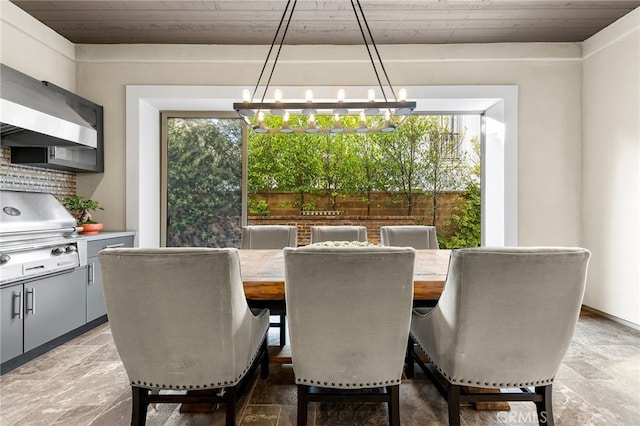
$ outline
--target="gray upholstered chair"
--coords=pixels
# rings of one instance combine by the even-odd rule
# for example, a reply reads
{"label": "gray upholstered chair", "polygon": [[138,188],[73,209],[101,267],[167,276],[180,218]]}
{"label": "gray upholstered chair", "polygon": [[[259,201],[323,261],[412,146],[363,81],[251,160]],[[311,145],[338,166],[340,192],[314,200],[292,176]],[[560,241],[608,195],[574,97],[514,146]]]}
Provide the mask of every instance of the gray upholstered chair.
{"label": "gray upholstered chair", "polygon": [[[414,345],[410,343],[409,351],[448,401],[450,426],[460,424],[460,402],[524,400],[535,402],[540,424],[553,424],[552,399],[552,383],[570,343],[579,314],[584,293],[589,251],[581,248],[479,248],[454,250],[451,255],[447,279],[443,292],[435,308],[420,308],[414,310],[411,327],[411,336],[430,360],[430,365],[423,364],[413,351]],[[520,388],[521,392],[460,394],[461,386],[488,388]],[[412,376],[413,362],[409,362],[406,375]],[[446,385],[439,384],[443,376]]]}
{"label": "gray upholstered chair", "polygon": [[[282,249],[286,247],[297,247],[297,227],[284,225],[255,225],[251,226],[244,226],[242,229],[241,244],[240,249]],[[279,328],[279,343],[281,347],[285,345],[286,341],[286,312],[282,309],[276,309],[271,307],[272,314],[278,315],[280,321],[270,323],[271,327]]]}
{"label": "gray upholstered chair", "polygon": [[[236,399],[257,367],[261,364],[261,377],[268,377],[268,357],[266,337],[269,324],[269,310],[252,312],[247,305],[241,280],[238,249],[189,248],[129,249],[104,249],[99,254],[102,269],[104,290],[107,311],[115,344],[130,381],[133,397],[132,424],[145,425],[148,403],[205,402],[222,402],[226,404],[226,425],[235,424]],[[184,392],[176,394],[167,390]]]}
{"label": "gray upholstered chair", "polygon": [[401,226],[384,226],[380,227],[380,244],[383,246],[405,246],[412,247],[416,249],[439,249],[436,230],[435,226],[407,225]]}
{"label": "gray upholstered chair", "polygon": [[240,246],[241,249],[281,249],[285,247],[297,247],[297,227],[284,225],[251,225],[242,227],[241,245]]}
{"label": "gray upholstered chair", "polygon": [[311,226],[311,243],[330,241],[354,241],[367,242],[367,228],[364,226]]}
{"label": "gray upholstered chair", "polygon": [[[349,399],[388,402],[390,424],[399,425],[399,391],[411,316],[413,293],[413,274],[415,251],[411,248],[387,247],[330,247],[308,246],[295,249],[285,249],[285,288],[292,360],[296,383],[298,387],[298,425],[307,424],[307,402]],[[313,388],[331,388],[332,392],[313,392]]]}

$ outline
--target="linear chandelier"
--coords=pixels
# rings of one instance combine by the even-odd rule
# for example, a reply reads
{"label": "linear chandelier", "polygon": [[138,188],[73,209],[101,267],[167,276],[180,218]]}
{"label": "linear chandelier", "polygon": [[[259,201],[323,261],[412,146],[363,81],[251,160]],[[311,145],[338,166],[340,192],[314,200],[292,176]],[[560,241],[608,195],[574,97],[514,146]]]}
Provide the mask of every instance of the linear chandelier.
{"label": "linear chandelier", "polygon": [[[376,90],[372,88],[368,90],[367,99],[347,101],[345,89],[338,89],[335,102],[314,102],[312,90],[306,90],[304,100],[284,101],[282,91],[276,89],[272,99],[266,99],[268,89],[298,0],[288,0],[253,92],[248,89],[243,89],[242,102],[232,104],[234,109],[256,133],[343,133],[393,132],[416,107],[416,102],[407,101],[406,89],[400,89],[397,95],[390,81],[366,19],[359,0],[350,0],[352,8],[362,36],[384,101],[376,99]],[[259,101],[255,101],[259,87],[275,46],[278,39],[280,39],[277,51],[265,86]],[[306,120],[297,120],[303,124],[295,127],[289,118],[295,115],[306,116]],[[372,48],[379,63],[379,67],[386,80],[387,90],[383,86],[378,68],[374,60]],[[281,117],[279,119],[264,121],[268,115]],[[333,116],[328,120],[317,120],[317,116]],[[323,127],[319,122],[332,123]],[[354,115],[356,119],[343,119]],[[386,96],[389,91],[391,96]]]}

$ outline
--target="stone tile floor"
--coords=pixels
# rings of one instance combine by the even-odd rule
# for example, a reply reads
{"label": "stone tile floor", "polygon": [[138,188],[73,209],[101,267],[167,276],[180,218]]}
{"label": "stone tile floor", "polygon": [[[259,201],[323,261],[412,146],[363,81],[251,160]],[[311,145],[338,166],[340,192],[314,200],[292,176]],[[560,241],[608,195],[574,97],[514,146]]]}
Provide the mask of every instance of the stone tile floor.
{"label": "stone tile floor", "polygon": [[[127,425],[130,421],[131,399],[127,378],[113,343],[109,326],[105,324],[0,377],[0,426],[17,425]],[[556,425],[640,425],[640,332],[588,312],[583,311],[570,348],[559,371],[554,387],[554,406]],[[268,381],[255,380],[241,399],[237,417],[240,425],[294,425],[296,418],[296,392],[291,365],[272,365]],[[403,425],[446,425],[446,404],[420,370],[416,367],[416,379],[401,381],[401,420]],[[387,425],[386,408],[378,404],[311,404],[309,411],[309,425]],[[496,424],[537,425],[534,406],[530,403],[511,403],[511,411],[495,412],[478,411],[471,407],[462,408],[462,425],[491,425]],[[208,413],[181,413],[177,405],[161,405],[149,409],[147,425],[224,425],[224,411],[218,410]],[[276,330],[270,337],[275,343],[278,334]]]}

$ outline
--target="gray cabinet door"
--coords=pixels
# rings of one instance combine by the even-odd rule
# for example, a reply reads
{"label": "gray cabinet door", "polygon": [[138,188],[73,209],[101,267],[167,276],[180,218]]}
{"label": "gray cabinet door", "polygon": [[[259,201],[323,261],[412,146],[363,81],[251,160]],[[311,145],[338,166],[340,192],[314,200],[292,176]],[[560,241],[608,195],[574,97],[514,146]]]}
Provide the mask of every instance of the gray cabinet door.
{"label": "gray cabinet door", "polygon": [[89,322],[98,318],[106,314],[102,282],[102,275],[99,261],[97,257],[88,258],[88,270],[87,293],[87,313],[86,322]]}
{"label": "gray cabinet door", "polygon": [[72,271],[38,280],[24,283],[25,295],[24,344],[24,351],[26,352],[77,328],[85,324],[86,288],[86,267]]}
{"label": "gray cabinet door", "polygon": [[97,255],[99,251],[106,248],[133,247],[134,236],[124,236],[122,237],[108,238],[89,241],[87,249],[88,255],[87,264],[88,262],[87,295],[86,304],[87,308],[86,313],[86,323],[94,320],[106,314],[106,310],[102,282],[102,276],[100,264]]}
{"label": "gray cabinet door", "polygon": [[22,317],[23,313],[23,285],[20,284],[0,290],[0,325],[1,329],[0,334],[1,339],[0,344],[0,362],[3,363],[23,353],[23,321]]}

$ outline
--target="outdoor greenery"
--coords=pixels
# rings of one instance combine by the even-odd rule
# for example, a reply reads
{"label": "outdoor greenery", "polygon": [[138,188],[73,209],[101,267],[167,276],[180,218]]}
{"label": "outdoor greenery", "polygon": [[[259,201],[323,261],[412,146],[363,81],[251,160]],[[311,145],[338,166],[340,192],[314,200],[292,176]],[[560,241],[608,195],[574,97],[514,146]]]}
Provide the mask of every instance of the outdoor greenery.
{"label": "outdoor greenery", "polygon": [[466,177],[467,181],[463,204],[456,207],[450,217],[445,223],[447,227],[453,230],[452,235],[448,238],[439,237],[440,247],[449,249],[463,247],[475,247],[480,245],[481,229],[481,203],[480,180],[481,169],[480,164],[480,142],[476,139],[472,139],[472,152],[473,158],[470,174]]}
{"label": "outdoor greenery", "polygon": [[[459,149],[465,135],[458,131],[451,116],[411,116],[393,133],[351,134],[276,134],[260,135],[250,132],[248,143],[248,192],[266,194],[267,199],[260,208],[261,214],[268,214],[269,192],[290,192],[298,195],[296,204],[301,211],[314,208],[304,196],[310,194],[327,197],[328,204],[335,210],[340,198],[349,194],[355,194],[365,201],[370,210],[373,191],[383,191],[399,194],[406,206],[406,215],[412,216],[419,199],[429,199],[432,203],[431,216],[424,219],[427,224],[435,224],[441,212],[440,197],[444,192],[459,191],[465,196],[463,205],[456,208],[454,215],[447,222],[447,237],[442,236],[442,244],[460,246],[477,245],[479,238],[479,160]],[[330,123],[321,123],[322,118],[330,121],[333,117],[317,117],[319,127],[328,127]],[[270,117],[274,122],[266,122],[267,126],[278,125],[279,117]],[[304,123],[291,123],[304,128]],[[255,212],[257,206],[249,206]],[[305,120],[302,116],[294,120]]]}
{"label": "outdoor greenery", "polygon": [[240,234],[241,199],[241,148],[242,144],[240,120],[231,119],[227,120],[200,118],[172,118],[168,120],[167,215],[167,246],[197,246],[218,247],[239,242]]}
{"label": "outdoor greenery", "polygon": [[[449,116],[411,116],[394,133],[350,134],[248,134],[248,210],[251,215],[269,215],[272,208],[281,207],[269,203],[269,192],[288,192],[296,195],[295,205],[300,211],[315,210],[317,197],[326,197],[327,204],[336,211],[342,198],[355,194],[371,208],[374,192],[394,193],[406,208],[405,215],[414,216],[414,209],[419,201],[428,200],[433,204],[426,217],[420,217],[420,223],[429,224],[442,223],[439,238],[442,248],[478,245],[480,236],[479,143],[474,145],[474,152],[468,153],[459,148],[464,136]],[[237,119],[189,118],[172,118],[168,120],[167,175],[167,246],[226,246],[239,244],[240,231],[242,171],[242,121]],[[441,217],[440,195],[451,191],[459,192],[462,201],[455,206],[448,217]],[[317,117],[318,126],[329,126],[332,117]],[[303,126],[305,117],[292,117],[290,121],[299,120],[298,126]],[[266,194],[266,200],[251,198],[255,193]]]}

